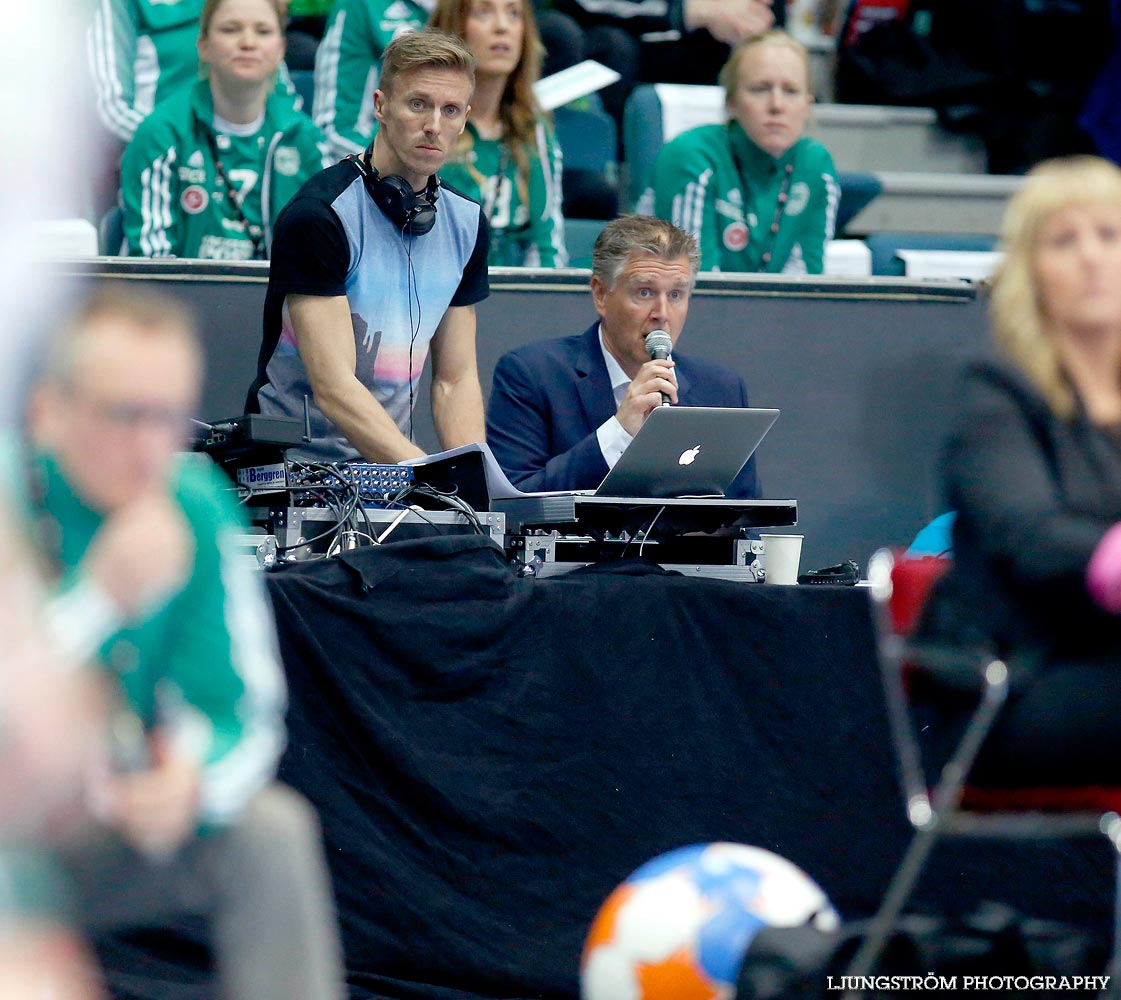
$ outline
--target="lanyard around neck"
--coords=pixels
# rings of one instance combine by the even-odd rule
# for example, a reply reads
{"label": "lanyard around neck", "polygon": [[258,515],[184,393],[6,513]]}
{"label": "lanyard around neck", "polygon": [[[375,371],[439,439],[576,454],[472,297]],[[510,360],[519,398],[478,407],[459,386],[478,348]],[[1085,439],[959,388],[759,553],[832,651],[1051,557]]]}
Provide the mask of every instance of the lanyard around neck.
{"label": "lanyard around neck", "polygon": [[[767,244],[761,258],[760,272],[765,270],[771,261],[777,237],[788,200],[794,166],[793,162],[788,162],[784,168],[782,181],[775,207],[773,218],[769,228]],[[746,194],[748,189],[746,171],[734,143],[733,138],[729,136],[731,154],[739,177],[741,190]]]}
{"label": "lanyard around neck", "polygon": [[495,224],[498,197],[511,161],[511,153],[508,145],[503,137],[497,140],[500,154],[498,169],[492,183],[488,183],[488,179],[469,157],[464,161],[464,165],[473,182],[477,185],[483,198],[482,203],[484,214],[493,230]]}
{"label": "lanyard around neck", "polygon": [[[235,220],[243,226],[253,248],[253,260],[265,260],[264,247],[264,235],[262,227],[250,223],[244,212],[239,195],[230,182],[219,152],[216,138],[212,129],[203,127],[210,148],[218,181],[226,191],[227,201],[231,207]],[[263,170],[258,172],[263,180]]]}

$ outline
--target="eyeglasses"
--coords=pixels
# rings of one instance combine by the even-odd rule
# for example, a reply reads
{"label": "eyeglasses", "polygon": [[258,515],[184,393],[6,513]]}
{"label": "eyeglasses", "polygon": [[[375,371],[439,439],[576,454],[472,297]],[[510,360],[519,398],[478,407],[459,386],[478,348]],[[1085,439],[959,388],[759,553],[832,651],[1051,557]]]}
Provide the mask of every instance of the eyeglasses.
{"label": "eyeglasses", "polygon": [[70,386],[72,395],[94,413],[96,417],[117,429],[128,430],[142,428],[153,428],[166,431],[177,436],[187,436],[192,426],[191,414],[184,410],[152,404],[123,401],[116,402],[103,400]]}

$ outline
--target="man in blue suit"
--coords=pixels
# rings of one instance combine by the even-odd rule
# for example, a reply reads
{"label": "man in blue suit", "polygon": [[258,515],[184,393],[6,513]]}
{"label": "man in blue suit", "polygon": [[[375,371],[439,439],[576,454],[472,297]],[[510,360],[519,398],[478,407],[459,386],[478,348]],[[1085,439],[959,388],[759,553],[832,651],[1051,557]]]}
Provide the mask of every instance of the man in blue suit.
{"label": "man in blue suit", "polygon": [[[661,404],[663,392],[676,405],[746,407],[748,402],[744,381],[736,372],[712,362],[674,354],[672,360],[651,360],[644,344],[647,333],[664,329],[675,344],[684,326],[699,264],[699,251],[695,238],[664,220],[634,215],[616,218],[606,226],[594,244],[591,290],[599,320],[581,335],[532,343],[502,355],[495,368],[487,415],[487,442],[509,479],[523,491],[596,489],[651,412]],[[739,473],[728,495],[748,499],[759,496],[754,457]]]}

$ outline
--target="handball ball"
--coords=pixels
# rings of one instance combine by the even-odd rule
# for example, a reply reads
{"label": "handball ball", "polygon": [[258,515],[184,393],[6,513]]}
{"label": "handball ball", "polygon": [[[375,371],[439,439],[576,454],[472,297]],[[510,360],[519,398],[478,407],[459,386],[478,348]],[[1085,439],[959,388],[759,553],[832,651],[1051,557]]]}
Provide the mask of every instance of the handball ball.
{"label": "handball ball", "polygon": [[755,934],[764,927],[812,926],[825,932],[838,928],[840,919],[821,889],[801,870],[782,857],[761,848],[732,843],[710,843],[684,847],[662,855],[641,866],[607,898],[593,922],[586,941],[581,964],[581,992],[583,1000],[732,1000],[743,958]]}

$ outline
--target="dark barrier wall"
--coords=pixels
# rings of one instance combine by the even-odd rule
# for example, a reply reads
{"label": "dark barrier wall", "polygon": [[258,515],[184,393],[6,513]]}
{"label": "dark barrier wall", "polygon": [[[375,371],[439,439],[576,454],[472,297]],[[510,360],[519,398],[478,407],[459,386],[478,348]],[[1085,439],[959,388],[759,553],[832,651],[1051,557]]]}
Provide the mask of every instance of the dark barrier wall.
{"label": "dark barrier wall", "polygon": [[[764,491],[769,497],[799,500],[799,531],[805,534],[802,568],[820,567],[853,557],[863,566],[872,550],[881,544],[907,542],[941,507],[937,485],[937,453],[956,405],[956,372],[963,360],[987,349],[984,305],[970,284],[953,282],[909,283],[902,279],[871,280],[742,278],[714,275],[700,279],[679,349],[720,361],[743,373],[753,405],[780,407],[783,414],[757,453]],[[204,325],[210,372],[202,414],[211,420],[241,412],[259,350],[267,264],[222,265],[108,259],[63,266],[68,273],[156,282],[193,303]],[[502,270],[492,272],[492,296],[479,306],[478,354],[484,394],[488,393],[493,364],[502,353],[528,340],[579,333],[595,318],[584,272],[537,272]],[[416,434],[422,446],[435,447],[424,391],[417,408]]]}

